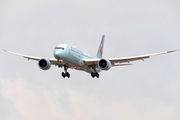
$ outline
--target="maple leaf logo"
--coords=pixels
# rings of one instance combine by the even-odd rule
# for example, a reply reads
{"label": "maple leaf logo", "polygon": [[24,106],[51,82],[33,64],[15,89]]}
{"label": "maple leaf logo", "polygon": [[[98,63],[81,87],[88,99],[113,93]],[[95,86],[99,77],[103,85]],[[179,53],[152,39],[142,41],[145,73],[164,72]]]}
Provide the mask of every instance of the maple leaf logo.
{"label": "maple leaf logo", "polygon": [[103,50],[102,52],[102,48],[101,46],[100,53],[101,58],[102,56]]}

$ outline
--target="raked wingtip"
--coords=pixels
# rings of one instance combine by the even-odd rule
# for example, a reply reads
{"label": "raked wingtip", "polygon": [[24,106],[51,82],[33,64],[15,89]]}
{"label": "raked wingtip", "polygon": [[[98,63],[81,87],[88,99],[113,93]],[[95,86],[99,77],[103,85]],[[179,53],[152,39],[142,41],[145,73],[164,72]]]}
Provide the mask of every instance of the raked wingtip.
{"label": "raked wingtip", "polygon": [[167,53],[171,53],[172,52],[178,51],[180,49],[176,49],[176,50],[167,51]]}

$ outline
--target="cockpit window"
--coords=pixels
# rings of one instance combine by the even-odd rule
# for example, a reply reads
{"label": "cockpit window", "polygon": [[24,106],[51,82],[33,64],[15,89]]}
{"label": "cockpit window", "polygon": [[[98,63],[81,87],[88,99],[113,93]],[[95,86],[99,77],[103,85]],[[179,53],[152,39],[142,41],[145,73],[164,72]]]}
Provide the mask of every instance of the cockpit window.
{"label": "cockpit window", "polygon": [[55,49],[60,49],[64,50],[64,48],[62,47],[55,47]]}

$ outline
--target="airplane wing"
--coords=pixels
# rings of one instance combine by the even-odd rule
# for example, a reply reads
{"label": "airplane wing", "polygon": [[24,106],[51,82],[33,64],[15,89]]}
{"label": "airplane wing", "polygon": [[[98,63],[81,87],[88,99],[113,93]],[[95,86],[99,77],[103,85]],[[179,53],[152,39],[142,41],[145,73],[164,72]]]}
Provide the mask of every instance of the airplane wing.
{"label": "airplane wing", "polygon": [[[109,58],[108,60],[111,62],[112,66],[118,66],[127,65],[131,65],[130,62],[132,61],[141,60],[145,61],[143,60],[149,58],[152,56],[164,54],[174,52],[178,50],[171,50],[173,51],[169,51],[157,53],[145,55],[137,56],[130,57],[118,58]],[[85,59],[83,60],[86,65],[97,65],[98,63],[101,59]],[[124,64],[124,63],[128,63],[129,64]]]}
{"label": "airplane wing", "polygon": [[[34,60],[38,61],[44,58],[40,57],[37,57],[25,55],[13,52],[5,50],[4,51],[9,53],[12,54],[26,58],[29,60],[31,59]],[[47,59],[51,62],[51,64],[55,65],[59,65],[60,64],[56,59],[52,58],[51,59]]]}

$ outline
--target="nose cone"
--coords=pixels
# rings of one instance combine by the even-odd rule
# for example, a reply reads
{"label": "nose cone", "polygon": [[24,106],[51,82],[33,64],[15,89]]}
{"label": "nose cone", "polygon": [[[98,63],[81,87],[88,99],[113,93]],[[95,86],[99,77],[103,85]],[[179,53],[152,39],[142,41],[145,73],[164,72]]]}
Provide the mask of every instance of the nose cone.
{"label": "nose cone", "polygon": [[57,59],[61,59],[60,56],[60,50],[55,49],[54,52],[54,57]]}
{"label": "nose cone", "polygon": [[66,44],[60,44],[56,46],[54,50],[54,56],[57,60],[61,59],[65,59],[67,54],[67,49],[68,51],[67,46]]}

